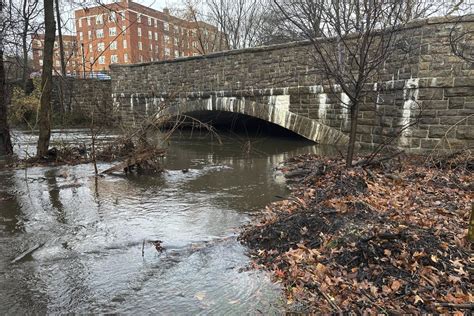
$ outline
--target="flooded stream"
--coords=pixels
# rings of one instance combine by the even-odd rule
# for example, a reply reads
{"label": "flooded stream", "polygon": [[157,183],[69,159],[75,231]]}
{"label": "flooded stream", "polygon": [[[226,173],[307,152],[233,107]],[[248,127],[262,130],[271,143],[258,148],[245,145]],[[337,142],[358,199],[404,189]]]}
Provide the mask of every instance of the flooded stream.
{"label": "flooded stream", "polygon": [[[245,248],[237,240],[239,227],[249,221],[266,204],[288,193],[284,181],[273,168],[284,160],[296,154],[316,152],[322,149],[303,141],[286,138],[259,137],[247,139],[234,135],[223,135],[223,145],[219,144],[207,134],[199,135],[182,132],[172,137],[169,153],[163,162],[167,172],[154,176],[106,176],[94,181],[92,165],[29,168],[25,170],[0,171],[0,314],[89,313],[214,314],[276,314],[284,310],[280,290],[265,272],[245,269],[249,262]],[[87,131],[72,130],[53,133],[55,141],[88,141]],[[15,149],[22,155],[35,144],[35,136],[16,131],[16,138],[22,146]],[[42,245],[38,250],[14,263],[11,261],[25,250],[36,245]],[[159,239],[166,250],[160,254],[151,242]],[[111,164],[98,164],[99,170],[105,170]]]}

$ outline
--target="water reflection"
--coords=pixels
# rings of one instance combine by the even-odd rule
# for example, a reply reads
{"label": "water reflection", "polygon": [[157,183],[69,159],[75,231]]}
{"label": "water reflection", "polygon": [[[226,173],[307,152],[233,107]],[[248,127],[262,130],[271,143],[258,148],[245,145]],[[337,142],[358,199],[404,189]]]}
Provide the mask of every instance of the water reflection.
{"label": "water reflection", "polygon": [[[48,313],[120,313],[205,314],[278,313],[281,309],[278,287],[271,283],[266,274],[257,271],[239,272],[249,261],[242,246],[235,240],[239,226],[248,221],[250,212],[256,211],[279,195],[287,194],[284,183],[275,181],[274,166],[294,154],[321,150],[316,147],[282,138],[249,139],[251,146],[242,150],[242,142],[228,137],[221,146],[206,135],[191,138],[184,133],[172,139],[169,153],[164,161],[167,172],[159,176],[108,176],[104,178],[93,178],[93,165],[46,168],[35,167],[27,170],[5,171],[0,175],[0,248],[2,255],[0,262],[0,310],[1,314]],[[46,243],[43,247],[16,263],[10,263],[13,258],[36,243]],[[143,258],[142,249],[143,241],[162,240],[167,251],[159,254],[151,243],[145,242]],[[67,135],[60,135],[66,139],[88,138],[80,131],[74,131]],[[109,168],[110,164],[99,164],[100,171]],[[26,139],[30,137],[21,134],[17,137]]]}

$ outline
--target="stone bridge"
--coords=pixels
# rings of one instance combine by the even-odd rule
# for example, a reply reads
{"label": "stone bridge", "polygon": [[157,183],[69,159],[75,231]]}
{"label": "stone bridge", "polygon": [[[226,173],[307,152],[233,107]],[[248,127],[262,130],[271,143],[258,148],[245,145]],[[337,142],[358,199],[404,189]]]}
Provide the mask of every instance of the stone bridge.
{"label": "stone bridge", "polygon": [[[348,97],[336,87],[325,87],[321,69],[311,56],[311,44],[305,41],[285,44],[216,53],[167,61],[127,65],[113,65],[112,70],[112,94],[114,110],[124,124],[140,124],[145,117],[158,114],[163,115],[193,114],[207,112],[229,112],[257,118],[280,126],[318,143],[331,144],[347,144],[349,126]],[[384,141],[399,130],[402,125],[414,122],[413,126],[405,130],[395,145],[415,151],[430,149],[445,141],[453,148],[474,146],[473,120],[474,108],[474,70],[471,64],[453,55],[449,43],[449,33],[454,26],[463,30],[474,31],[474,16],[465,16],[461,22],[443,18],[438,18],[413,22],[402,30],[399,37],[403,45],[398,46],[384,65],[382,75],[366,87],[369,92],[360,109],[357,141],[362,145],[372,147]],[[421,120],[416,119],[422,109]],[[406,45],[412,47],[407,53]],[[168,106],[162,111],[163,103]]]}

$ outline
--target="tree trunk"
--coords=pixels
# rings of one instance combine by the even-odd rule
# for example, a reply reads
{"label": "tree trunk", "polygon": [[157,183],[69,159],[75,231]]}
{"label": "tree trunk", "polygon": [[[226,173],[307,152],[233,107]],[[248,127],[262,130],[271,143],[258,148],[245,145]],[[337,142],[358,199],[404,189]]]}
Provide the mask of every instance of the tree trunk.
{"label": "tree trunk", "polygon": [[359,110],[359,104],[357,101],[356,103],[350,104],[350,110],[351,118],[350,116],[351,122],[348,149],[347,153],[346,162],[346,166],[348,167],[352,167],[352,163],[355,150],[355,145],[357,133],[358,114]]}
{"label": "tree trunk", "polygon": [[55,36],[54,4],[54,0],[44,0],[45,35],[44,45],[43,62],[41,88],[42,94],[41,94],[39,114],[39,137],[37,145],[37,157],[42,157],[47,155],[50,140],[51,130],[51,107],[52,87],[53,55]]}
{"label": "tree trunk", "polygon": [[66,76],[66,67],[63,44],[61,19],[59,7],[59,0],[55,0],[56,12],[57,23],[58,37],[60,53],[61,73],[62,76]]}
{"label": "tree trunk", "polygon": [[[0,156],[10,155],[13,153],[13,149],[10,136],[7,117],[6,90],[5,70],[4,66],[3,57],[3,34],[0,34]],[[4,16],[3,14],[4,8],[4,4],[3,0],[0,0],[0,16]]]}
{"label": "tree trunk", "polygon": [[60,12],[59,7],[59,0],[55,0],[56,13],[57,23],[58,37],[60,54],[61,74],[63,78],[58,82],[59,86],[59,96],[60,108],[63,114],[66,112],[64,98],[64,79],[66,76],[66,67],[64,51],[62,33],[62,29]]}
{"label": "tree trunk", "polygon": [[[23,68],[22,71],[22,80],[23,90],[26,95],[28,92],[28,50],[27,35],[28,37],[27,28],[27,22],[25,22],[25,24],[22,35],[22,54],[23,52],[22,63]],[[27,2],[26,0],[25,3]]]}

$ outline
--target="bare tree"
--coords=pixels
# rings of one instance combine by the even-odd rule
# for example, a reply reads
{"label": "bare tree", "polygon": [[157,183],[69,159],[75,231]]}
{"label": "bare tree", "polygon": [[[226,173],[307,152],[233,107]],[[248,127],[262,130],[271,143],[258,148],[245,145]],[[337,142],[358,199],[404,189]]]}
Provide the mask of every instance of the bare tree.
{"label": "bare tree", "polygon": [[10,135],[7,118],[8,117],[7,113],[6,90],[5,80],[4,57],[4,35],[6,30],[8,26],[8,19],[7,15],[4,1],[0,0],[0,57],[0,156],[9,155],[13,153],[13,150]]}
{"label": "bare tree", "polygon": [[[455,23],[450,32],[449,39],[451,49],[454,55],[467,62],[474,64],[474,47],[473,43],[474,39],[474,31],[469,29],[463,29],[459,27],[459,23]],[[462,17],[460,17],[458,22],[462,21]]]}
{"label": "bare tree", "polygon": [[330,87],[338,86],[347,97],[347,101],[343,102],[350,112],[350,138],[345,162],[348,167],[352,166],[356,139],[359,108],[367,93],[366,85],[372,81],[383,64],[389,57],[394,48],[404,7],[404,1],[400,0],[385,1],[369,0],[321,0],[317,1],[299,0],[274,0],[275,4],[290,22],[299,29],[312,44],[311,54]]}
{"label": "bare tree", "polygon": [[209,18],[210,22],[218,26],[219,29],[224,35],[227,46],[231,49],[236,49],[256,46],[261,44],[260,35],[262,28],[262,24],[264,20],[264,14],[270,1],[264,0],[237,0],[233,1],[221,0],[206,0]]}
{"label": "bare tree", "polygon": [[27,93],[28,87],[29,70],[28,63],[28,55],[30,48],[29,40],[28,38],[31,33],[36,33],[41,26],[41,24],[37,21],[41,11],[38,0],[23,0],[21,4],[20,15],[20,21],[22,29],[21,33],[22,53],[22,59],[23,75],[22,73],[23,89],[25,93]]}
{"label": "bare tree", "polygon": [[64,46],[62,34],[62,23],[60,11],[59,6],[59,0],[55,0],[56,17],[57,21],[58,38],[59,46],[60,60],[61,70],[61,74],[62,76],[66,76],[66,67],[64,50]]}
{"label": "bare tree", "polygon": [[52,88],[53,56],[55,37],[54,1],[55,0],[44,0],[45,37],[44,44],[42,77],[41,84],[41,95],[39,112],[38,116],[39,120],[38,124],[39,128],[39,137],[37,145],[37,157],[44,157],[48,151],[51,133],[51,110]]}

